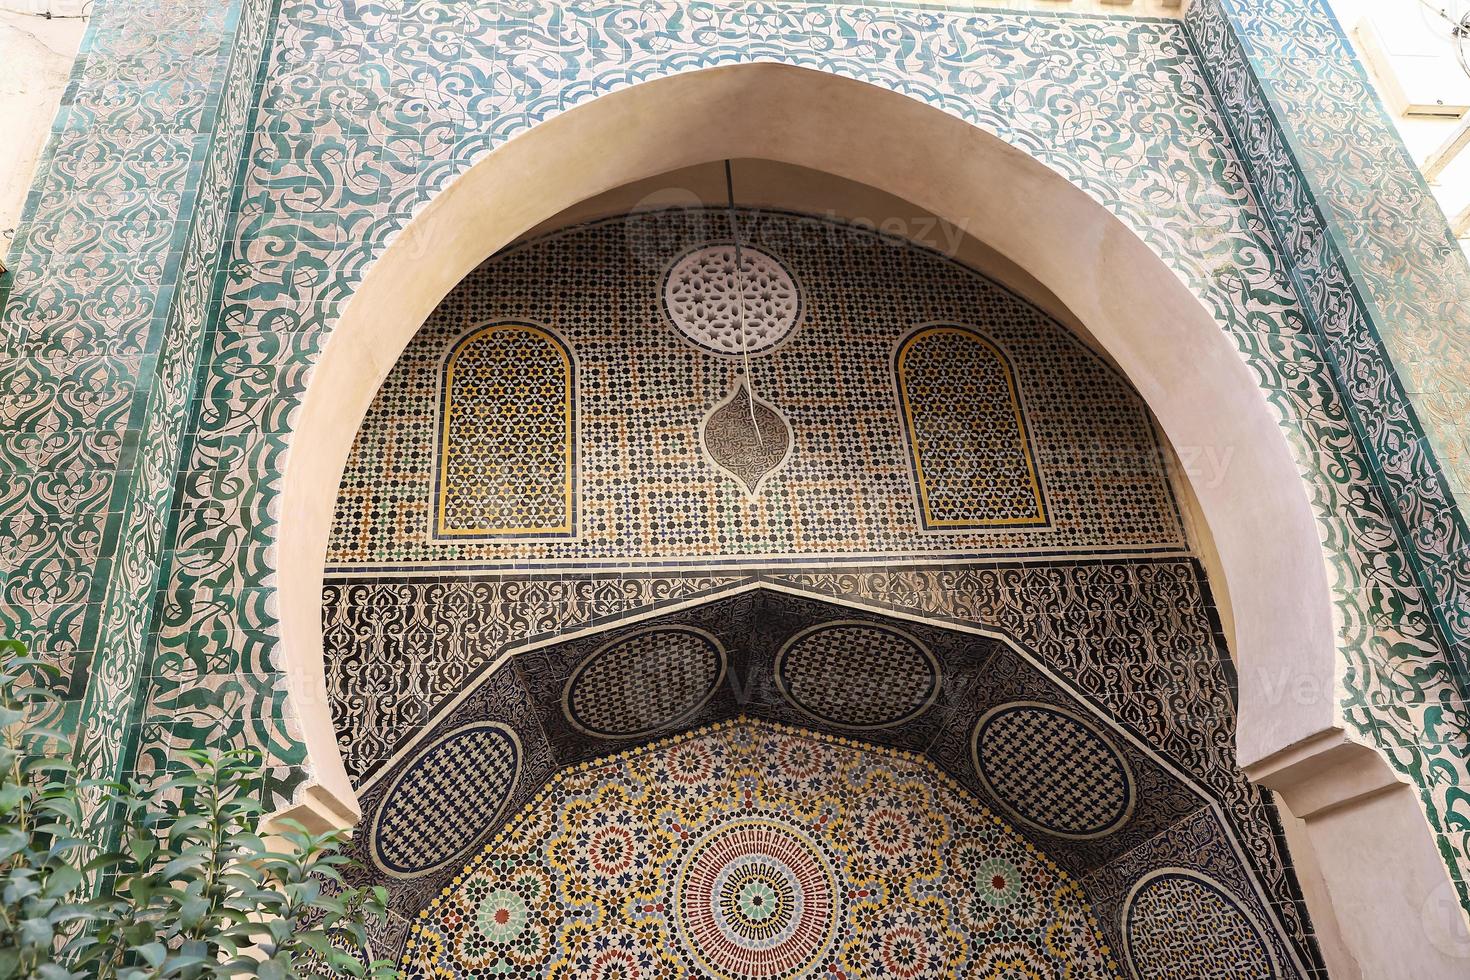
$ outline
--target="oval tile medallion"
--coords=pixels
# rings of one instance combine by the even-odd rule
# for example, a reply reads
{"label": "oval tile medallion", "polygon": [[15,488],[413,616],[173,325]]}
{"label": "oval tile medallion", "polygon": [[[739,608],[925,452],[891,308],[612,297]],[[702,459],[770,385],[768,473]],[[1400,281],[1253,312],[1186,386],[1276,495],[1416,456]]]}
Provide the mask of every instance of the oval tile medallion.
{"label": "oval tile medallion", "polygon": [[1136,800],[1131,770],[1117,748],[1094,724],[1053,705],[1031,702],[1013,702],[991,709],[981,718],[972,735],[972,758],[978,775],[996,801],[1025,824],[1057,836],[1072,839],[1103,837],[1119,828],[1131,814]]}
{"label": "oval tile medallion", "polygon": [[783,697],[805,715],[827,724],[854,729],[877,729],[893,727],[919,716],[933,704],[938,697],[941,673],[937,660],[917,639],[902,631],[868,621],[844,620],[807,628],[788,640],[777,655],[774,668],[776,683]]}
{"label": "oval tile medallion", "polygon": [[1134,886],[1126,901],[1122,917],[1125,955],[1137,980],[1168,980],[1184,976],[1226,980],[1272,980],[1280,975],[1276,960],[1257,923],[1234,894],[1214,879],[1189,869],[1167,867],[1144,876]]}
{"label": "oval tile medallion", "polygon": [[452,730],[410,758],[387,790],[372,820],[369,845],[373,859],[393,877],[414,877],[426,874],[464,856],[494,824],[518,782],[522,759],[521,742],[513,729],[499,722],[481,721]]}
{"label": "oval tile medallion", "polygon": [[584,733],[600,738],[619,739],[642,737],[675,726],[692,718],[712,697],[725,676],[727,660],[723,648],[712,635],[690,626],[654,626],[623,636],[597,649],[579,665],[568,680],[563,696],[563,710],[569,722]]}

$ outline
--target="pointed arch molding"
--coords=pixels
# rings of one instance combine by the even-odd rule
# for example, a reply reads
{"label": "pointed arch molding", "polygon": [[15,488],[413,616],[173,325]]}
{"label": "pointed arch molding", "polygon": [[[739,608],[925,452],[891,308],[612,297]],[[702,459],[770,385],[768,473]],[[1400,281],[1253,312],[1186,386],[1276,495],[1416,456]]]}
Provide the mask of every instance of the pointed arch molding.
{"label": "pointed arch molding", "polygon": [[[1337,725],[1333,693],[1338,663],[1331,596],[1316,521],[1295,462],[1261,388],[1218,323],[1160,256],[1097,201],[1031,156],[949,113],[871,84],[810,69],[762,62],[692,71],[623,88],[549,118],[498,147],[451,182],[385,247],[351,297],[322,351],[291,444],[284,486],[280,579],[282,646],[292,699],[319,789],[350,805],[354,795],[340,760],[327,707],[322,665],[320,586],[337,485],[360,420],[401,350],[446,293],[477,265],[532,227],[585,198],[656,173],[729,157],[759,157],[821,170],[892,193],[950,221],[1026,268],[1082,320],[1147,401],[1174,447],[1229,452],[1230,465],[1196,492],[1214,535],[1237,625],[1235,650],[1241,674],[1240,756],[1246,765]],[[1281,689],[1312,692],[1281,705]],[[649,139],[654,132],[679,132],[678,141]]]}
{"label": "pointed arch molding", "polygon": [[[281,660],[313,780],[289,812],[307,820],[350,822],[358,812],[335,740],[324,685],[320,587],[337,486],[355,434],[377,388],[413,335],[443,297],[478,264],[538,224],[588,197],[662,172],[728,158],[761,158],[822,171],[896,195],[960,227],[1028,271],[1080,320],[1144,398],[1177,451],[1226,461],[1194,486],[1233,609],[1239,685],[1238,756],[1243,768],[1279,789],[1310,782],[1322,814],[1355,799],[1393,799],[1392,827],[1370,838],[1406,856],[1404,894],[1421,898],[1433,876],[1445,878],[1421,811],[1376,751],[1352,752],[1352,765],[1314,764],[1317,749],[1339,759],[1345,741],[1338,695],[1361,639],[1337,642],[1343,604],[1359,601],[1328,575],[1337,555],[1323,544],[1351,534],[1330,505],[1338,491],[1315,463],[1299,467],[1269,395],[1209,308],[1149,243],[1093,197],[1032,156],[952,113],[870,83],[815,70],[764,61],[693,70],[630,85],[570,107],[553,98],[545,119],[481,156],[442,189],[382,248],[348,301],[321,352],[291,439],[278,541]],[[1347,880],[1362,863],[1360,857],[1323,871]]]}

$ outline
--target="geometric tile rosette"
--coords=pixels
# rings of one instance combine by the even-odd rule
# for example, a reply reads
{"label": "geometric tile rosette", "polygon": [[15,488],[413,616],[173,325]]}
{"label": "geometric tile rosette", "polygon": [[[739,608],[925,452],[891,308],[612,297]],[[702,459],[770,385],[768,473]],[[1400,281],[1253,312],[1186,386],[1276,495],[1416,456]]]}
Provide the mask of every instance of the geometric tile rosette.
{"label": "geometric tile rosette", "polygon": [[706,353],[737,357],[759,354],[775,349],[792,334],[802,320],[802,295],[791,273],[780,261],[766,251],[742,243],[739,247],[740,273],[736,274],[736,246],[731,243],[713,243],[692,249],[674,262],[665,275],[662,295],[665,315],[680,335]]}
{"label": "geometric tile rosette", "polygon": [[480,327],[456,342],[445,360],[441,390],[438,481],[435,537],[483,537],[531,535],[568,536],[575,533],[575,369],[571,352],[562,340],[544,327],[512,322]]}
{"label": "geometric tile rosette", "polygon": [[495,821],[518,782],[522,760],[521,743],[513,728],[497,722],[476,722],[457,728],[408,759],[384,795],[369,832],[369,845],[374,861],[389,875],[396,878],[420,877],[460,858]]}
{"label": "geometric tile rosette", "polygon": [[900,343],[895,354],[895,374],[922,524],[926,530],[1045,525],[1048,521],[1034,455],[1012,366],[999,347],[970,327],[936,325],[919,328]]}
{"label": "geometric tile rosette", "polygon": [[1125,956],[1137,980],[1174,980],[1181,977],[1203,980],[1271,980],[1281,975],[1274,954],[1256,922],[1231,892],[1218,882],[1197,872],[1181,868],[1164,868],[1143,876],[1131,889],[1122,912]]}
{"label": "geometric tile rosette", "polygon": [[1079,886],[1039,851],[923,759],[777,725],[738,719],[559,773],[417,917],[400,964],[404,977],[540,978],[687,977],[751,980],[835,978],[1067,977],[1085,980],[1118,976]]}
{"label": "geometric tile rosette", "polygon": [[774,666],[775,681],[782,696],[796,709],[822,723],[853,729],[885,729],[915,719],[932,705],[940,693],[941,669],[933,654],[912,636],[891,627],[855,620],[824,623],[805,629],[786,642],[777,655]]}
{"label": "geometric tile rosette", "polygon": [[727,656],[720,642],[708,632],[689,626],[655,626],[621,637],[597,649],[578,665],[565,684],[561,705],[568,721],[579,731],[597,738],[616,739],[643,737],[678,725],[698,712],[716,692],[726,675]]}
{"label": "geometric tile rosette", "polygon": [[831,953],[845,902],[834,871],[835,858],[820,844],[787,821],[745,816],[707,829],[690,849],[678,872],[673,894],[679,933],[690,954],[709,972],[725,980],[785,977],[802,974]]}
{"label": "geometric tile rosette", "polygon": [[1111,741],[1089,722],[1068,711],[1040,702],[1011,702],[988,710],[974,727],[971,743],[975,771],[995,799],[1022,823],[1053,835],[1077,841],[1102,837],[1118,829],[1132,813],[1136,800],[1133,776],[1125,759]]}

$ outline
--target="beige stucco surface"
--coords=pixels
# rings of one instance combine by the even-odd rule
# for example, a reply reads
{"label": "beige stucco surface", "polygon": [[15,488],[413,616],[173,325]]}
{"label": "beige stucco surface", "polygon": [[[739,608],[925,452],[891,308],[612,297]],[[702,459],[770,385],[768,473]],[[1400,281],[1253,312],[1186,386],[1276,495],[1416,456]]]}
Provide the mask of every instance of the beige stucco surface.
{"label": "beige stucco surface", "polygon": [[7,253],[28,192],[35,166],[49,134],[86,24],[80,19],[47,18],[6,8],[21,5],[15,0],[0,3],[0,113],[6,137],[0,141],[0,255]]}

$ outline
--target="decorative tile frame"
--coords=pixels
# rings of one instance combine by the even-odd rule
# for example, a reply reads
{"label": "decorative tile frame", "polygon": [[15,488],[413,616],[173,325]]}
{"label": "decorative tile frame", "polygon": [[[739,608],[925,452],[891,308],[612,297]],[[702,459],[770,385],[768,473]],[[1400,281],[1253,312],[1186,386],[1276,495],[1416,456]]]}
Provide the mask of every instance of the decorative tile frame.
{"label": "decorative tile frame", "polygon": [[150,642],[150,618],[166,556],[185,429],[197,406],[193,399],[223,237],[256,102],[255,83],[274,8],[268,0],[175,0],[143,7],[118,1],[97,3],[13,246],[10,276],[0,279],[0,326],[5,342],[0,414],[7,430],[0,451],[0,476],[9,488],[2,516],[8,536],[0,632],[23,639],[71,674],[68,722],[81,729],[79,766],[86,776],[115,777],[136,744],[136,695]]}
{"label": "decorative tile frame", "polygon": [[[1065,841],[1042,834],[1049,853],[1076,873],[1104,879],[1101,902],[1121,901],[1111,864],[1134,865],[1124,854],[1168,852],[1168,864],[1191,863],[1210,874],[1233,874],[1236,891],[1258,888],[1311,974],[1314,957],[1309,920],[1291,871],[1274,805],[1235,765],[1234,675],[1199,562],[1182,558],[1041,561],[1029,558],[991,563],[835,567],[801,574],[774,570],[723,579],[610,570],[575,579],[558,572],[406,582],[394,579],[329,582],[325,591],[328,674],[338,731],[369,822],[387,787],[418,752],[469,721],[503,717],[508,706],[525,700],[504,693],[513,676],[535,702],[557,706],[567,678],[581,659],[607,642],[656,623],[693,624],[720,637],[732,653],[732,691],[710,700],[691,726],[739,711],[765,719],[929,754],[976,795],[991,799],[973,766],[971,725],[993,706],[1038,700],[1109,722],[1109,731],[1126,734],[1128,763],[1150,805],[1116,834],[1099,841]],[[920,715],[882,731],[861,731],[814,717],[786,701],[774,677],[785,639],[802,634],[811,624],[889,618],[939,659],[945,679],[940,697]],[[542,724],[522,737],[528,745],[541,732],[553,746],[553,769],[578,765],[611,750],[636,748],[640,738],[612,744],[570,732],[559,707],[539,711]],[[394,887],[393,909],[410,913],[441,887],[437,877]],[[1204,802],[1212,799],[1215,813],[1173,850],[1157,840]],[[399,674],[410,675],[406,689],[433,688],[404,698]],[[1130,665],[1130,684],[1117,684],[1119,663]],[[369,710],[366,705],[392,703],[416,710]],[[1013,641],[1017,650],[995,642],[997,633]]]}
{"label": "decorative tile frame", "polygon": [[[761,576],[673,599],[666,608],[612,613],[576,630],[547,628],[488,661],[446,669],[463,687],[393,759],[358,777],[367,832],[354,844],[365,865],[353,880],[388,885],[393,915],[373,945],[380,951],[399,949],[412,916],[451,882],[460,862],[428,863],[421,874],[382,877],[380,852],[400,849],[404,842],[379,839],[382,812],[403,778],[456,733],[493,722],[509,722],[536,759],[533,773],[575,772],[610,752],[641,752],[649,738],[740,716],[925,755],[984,805],[1008,812],[976,767],[971,741],[977,723],[997,706],[1027,704],[1081,719],[1131,775],[1126,814],[1103,834],[1073,838],[1007,819],[1069,874],[1099,882],[1098,907],[1104,930],[1115,934],[1121,898],[1114,878],[1154,867],[1158,854],[1228,879],[1272,925],[1272,944],[1293,975],[1317,976],[1320,966],[1269,796],[1245,780],[1230,758],[1233,722],[1229,667],[1197,562],[1160,559],[1150,563],[1002,564],[978,575],[967,567],[914,567],[890,573],[861,568],[814,576]],[[562,698],[568,679],[602,651],[660,630],[694,629],[730,652],[729,675],[695,713],[671,721],[661,729],[612,741],[575,731]],[[789,700],[777,679],[782,651],[814,629],[856,626],[898,631],[932,656],[942,681],[940,696],[900,723],[877,731],[804,712]],[[488,585],[461,579],[412,597],[413,623],[391,611],[398,584],[354,585],[353,605],[332,605],[332,613],[369,621],[392,620],[395,634],[443,633],[502,616],[444,594]],[[457,796],[455,826],[475,821],[477,839],[488,839],[513,813],[499,804],[500,795],[523,798],[529,784],[524,780]],[[1132,696],[1106,687],[1118,658],[1144,669]],[[407,660],[358,646],[355,674],[372,674]],[[1149,709],[1155,699],[1182,696],[1206,708],[1183,718]],[[996,638],[991,628],[1024,619],[1026,633],[1017,642],[1036,645],[1036,654]],[[1038,582],[1068,582],[1050,605],[1029,616]],[[1078,611],[1114,606],[1082,632],[1073,628]],[[864,655],[838,647],[829,673],[849,673],[839,662]],[[1161,689],[1156,676],[1187,679],[1188,693]],[[550,583],[511,579],[503,588],[525,593]],[[443,793],[423,793],[439,821]],[[894,585],[878,602],[869,590],[886,579]],[[924,603],[895,601],[912,588]],[[353,735],[354,721],[344,718],[343,735]],[[536,625],[517,621],[510,628],[533,631]]]}
{"label": "decorative tile frame", "polygon": [[[537,324],[503,321],[474,328],[459,338],[445,356],[439,384],[435,475],[430,533],[435,538],[575,537],[578,505],[577,375],[575,354],[555,332]],[[538,396],[553,403],[536,407],[550,408],[544,430],[535,434],[550,444],[503,446],[504,434],[491,438],[493,449],[504,452],[501,459],[484,458],[487,446],[457,446],[453,437],[457,415],[460,430],[502,427],[534,405],[523,391],[513,391],[503,384],[490,391],[473,388],[462,400],[456,395],[459,363],[474,345],[487,343],[489,338],[508,334],[531,339],[551,355],[548,373],[558,380],[544,383]],[[462,452],[468,457],[469,468],[492,466],[521,455],[543,462],[549,456],[557,461],[548,472],[521,465],[511,486],[530,485],[538,498],[535,509],[510,527],[499,526],[479,512],[451,521],[447,517],[452,500],[460,500],[460,508],[475,511],[474,487],[461,487],[454,474]],[[533,367],[536,350],[524,338],[514,343],[522,372]],[[496,491],[507,490],[504,475],[489,486]]]}
{"label": "decorative tile frame", "polygon": [[[710,65],[775,60],[850,76],[919,98],[1006,139],[1092,194],[1171,263],[1238,345],[1293,442],[1325,543],[1340,630],[1344,721],[1418,786],[1442,854],[1469,907],[1470,823],[1463,701],[1447,650],[1466,636],[1462,390],[1443,383],[1439,367],[1463,380],[1462,322],[1436,333],[1435,311],[1464,309],[1463,263],[1440,249],[1442,217],[1413,180],[1321,0],[1196,0],[1186,27],[1166,21],[879,6],[681,3],[349,4],[335,0],[166,0],[144,7],[103,0],[99,7],[14,249],[5,291],[4,473],[11,488],[0,513],[18,544],[5,555],[0,625],[79,670],[75,702],[87,771],[117,770],[122,745],[136,746],[144,771],[162,764],[175,744],[250,743],[266,747],[277,767],[268,796],[287,797],[303,778],[278,671],[273,591],[276,484],[311,366],[353,286],[387,241],[443,185],[493,147],[551,115],[637,81]],[[1330,147],[1346,137],[1393,152],[1376,171]],[[1395,203],[1409,230],[1396,238],[1366,195]],[[1310,86],[1292,55],[1315,51]],[[260,51],[268,50],[258,99],[251,88]],[[1386,317],[1361,316],[1369,297]],[[1051,94],[1083,109],[1055,110]]]}
{"label": "decorative tile frame", "polygon": [[[1388,752],[1391,761],[1426,787],[1422,766],[1437,767],[1434,757],[1453,757],[1451,786],[1426,808],[1462,903],[1470,909],[1467,862],[1470,800],[1464,792],[1465,699],[1470,688],[1470,493],[1470,269],[1422,175],[1409,155],[1330,9],[1323,0],[1197,0],[1187,12],[1186,27],[1276,242],[1357,441],[1399,550],[1394,575],[1423,611],[1405,618],[1371,572],[1342,570],[1365,600],[1364,614],[1410,635],[1386,638],[1392,646],[1438,644],[1447,652],[1437,705],[1419,740],[1427,758],[1408,757],[1391,747],[1401,739],[1373,721],[1381,696],[1350,683],[1343,713]],[[1423,692],[1397,654],[1383,664],[1394,688],[1413,701]],[[1321,451],[1310,430],[1288,423],[1288,433],[1302,456]],[[1438,637],[1421,620],[1425,612],[1432,618]]]}
{"label": "decorative tile frame", "polygon": [[[1033,445],[1014,372],[1007,354],[974,326],[954,324],[928,324],[913,331],[899,342],[894,353],[894,374],[921,524],[929,531],[961,530],[995,526],[1045,526],[1049,521]],[[989,361],[986,368],[1000,377],[990,383],[1002,391],[990,392],[978,410],[992,417],[981,420],[957,418],[955,402],[963,401],[950,395],[952,402],[937,407],[937,417],[927,417],[936,410],[920,403],[911,392],[913,366],[922,343],[937,338],[969,345],[976,352],[968,363],[953,345],[949,357],[929,366],[930,373],[942,375],[937,382],[931,377],[930,386],[953,387],[970,372],[983,377],[975,362]],[[943,426],[947,417],[976,429],[982,424],[1004,431],[1014,426],[1012,443],[989,459],[973,453],[975,467],[958,475],[966,481],[955,487],[942,487],[944,473],[936,475],[925,463],[926,449],[922,429]],[[1001,476],[1011,485],[1012,497],[1025,497],[1025,504],[1009,501],[1015,512],[998,516],[968,512],[943,517],[935,515],[934,498],[948,490],[949,497],[977,496],[976,482]],[[945,368],[956,369],[956,374],[943,378]]]}
{"label": "decorative tile frame", "polygon": [[1253,184],[1344,404],[1389,508],[1404,551],[1447,639],[1463,696],[1470,681],[1470,533],[1465,522],[1470,503],[1470,266],[1325,0],[1206,0],[1192,4],[1185,24],[1241,156],[1251,167]]}

